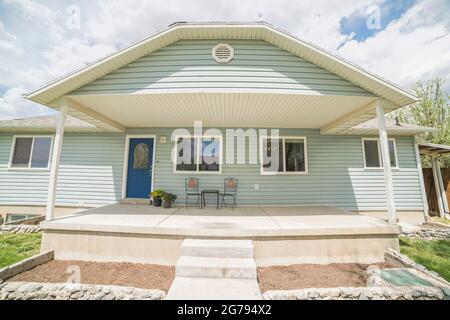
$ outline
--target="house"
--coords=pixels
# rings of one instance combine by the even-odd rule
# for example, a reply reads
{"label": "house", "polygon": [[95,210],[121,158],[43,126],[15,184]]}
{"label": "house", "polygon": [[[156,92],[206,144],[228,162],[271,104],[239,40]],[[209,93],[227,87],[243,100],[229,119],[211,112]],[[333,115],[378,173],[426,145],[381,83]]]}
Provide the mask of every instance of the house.
{"label": "house", "polygon": [[[416,135],[433,129],[387,121],[384,114],[418,101],[412,93],[310,43],[298,39],[266,23],[175,23],[160,32],[27,94],[25,98],[57,110],[58,116],[0,122],[0,188],[0,209],[4,211],[46,213],[47,240],[63,227],[52,221],[58,216],[85,208],[109,205],[123,201],[147,198],[151,189],[160,188],[178,194],[177,203],[184,204],[186,177],[198,177],[202,188],[222,188],[225,177],[235,177],[239,181],[238,206],[242,208],[256,206],[322,206],[381,217],[394,226],[397,220],[422,221],[427,213]],[[245,142],[235,149],[232,143],[240,138]],[[391,227],[388,238],[394,233]]]}

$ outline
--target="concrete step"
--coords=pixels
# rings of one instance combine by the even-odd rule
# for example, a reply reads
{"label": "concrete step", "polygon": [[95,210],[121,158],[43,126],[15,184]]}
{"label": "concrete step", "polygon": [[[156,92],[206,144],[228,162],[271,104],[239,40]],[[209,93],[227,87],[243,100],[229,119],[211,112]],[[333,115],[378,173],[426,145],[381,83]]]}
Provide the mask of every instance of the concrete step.
{"label": "concrete step", "polygon": [[150,199],[146,198],[121,198],[119,202],[120,204],[124,204],[141,205],[149,205],[150,201]]}
{"label": "concrete step", "polygon": [[253,258],[253,246],[251,240],[222,240],[187,239],[182,242],[181,249],[181,255],[184,256],[206,257],[221,258]]}
{"label": "concrete step", "polygon": [[255,279],[225,279],[203,278],[190,278],[180,277],[176,276],[167,294],[166,300],[260,300],[262,299],[259,285]]}
{"label": "concrete step", "polygon": [[185,277],[210,278],[223,278],[246,279],[256,279],[257,275],[256,266],[255,262],[253,258],[222,258],[200,257],[180,256],[176,264],[176,276]]}

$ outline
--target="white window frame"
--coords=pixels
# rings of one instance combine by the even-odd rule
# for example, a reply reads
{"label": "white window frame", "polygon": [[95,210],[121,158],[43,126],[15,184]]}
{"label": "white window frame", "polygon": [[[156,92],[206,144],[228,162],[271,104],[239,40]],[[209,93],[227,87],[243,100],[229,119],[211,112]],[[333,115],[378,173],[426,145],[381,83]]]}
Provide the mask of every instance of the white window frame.
{"label": "white window frame", "polygon": [[[29,171],[49,171],[51,166],[51,162],[53,149],[54,135],[14,135],[9,159],[8,170]],[[50,138],[51,140],[48,163],[47,167],[37,168],[36,166],[35,168],[31,167],[31,162],[34,149],[35,139],[37,138]],[[16,140],[19,138],[33,138],[32,145],[30,151],[30,156],[28,164],[28,167],[13,167],[13,159],[16,146]]]}
{"label": "white window frame", "polygon": [[[201,135],[203,136],[195,135],[176,135],[174,141],[173,164],[173,174],[181,174],[185,175],[188,174],[195,175],[199,174],[204,175],[218,175],[222,174],[223,154],[223,136],[217,135]],[[197,139],[196,170],[194,171],[181,171],[177,170],[177,145],[179,138]],[[200,160],[201,139],[210,139],[212,138],[220,140],[219,141],[220,156],[219,159],[219,171],[199,171]]]}
{"label": "white window frame", "polygon": [[[259,147],[260,151],[260,174],[263,175],[309,175],[308,160],[308,153],[307,140],[306,136],[260,136],[260,143]],[[264,171],[263,164],[263,139],[278,139],[282,140],[283,162],[283,172],[270,172]],[[286,159],[285,150],[285,141],[290,139],[295,140],[303,140],[304,142],[305,169],[305,171],[291,172],[287,172],[285,163]]]}
{"label": "white window frame", "polygon": [[[383,169],[384,167],[381,154],[381,150],[379,138],[363,138],[361,139],[363,155],[364,167],[365,170],[374,170]],[[378,167],[367,167],[366,156],[365,151],[365,147],[364,142],[367,141],[376,141],[377,143],[378,155],[380,166]],[[396,166],[394,167],[391,166],[391,169],[399,169],[399,166],[397,153],[396,142],[395,138],[388,138],[388,141],[392,141],[393,142],[394,150],[394,154]]]}

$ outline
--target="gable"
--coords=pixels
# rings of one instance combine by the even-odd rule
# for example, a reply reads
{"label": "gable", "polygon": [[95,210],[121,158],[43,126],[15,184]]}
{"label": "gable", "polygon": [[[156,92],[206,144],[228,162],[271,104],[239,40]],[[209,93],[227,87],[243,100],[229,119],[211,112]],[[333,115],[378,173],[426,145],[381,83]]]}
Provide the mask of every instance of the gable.
{"label": "gable", "polygon": [[[185,92],[203,90],[209,92],[219,91],[224,92],[255,92],[293,93],[309,95],[346,96],[356,96],[373,97],[374,95],[354,84],[330,72],[287,51],[262,40],[180,40],[166,47],[147,55],[116,70],[70,93],[72,95],[119,94],[177,92]],[[221,42],[230,44],[234,49],[234,59],[225,64],[217,63],[213,58],[211,53],[214,46]]]}

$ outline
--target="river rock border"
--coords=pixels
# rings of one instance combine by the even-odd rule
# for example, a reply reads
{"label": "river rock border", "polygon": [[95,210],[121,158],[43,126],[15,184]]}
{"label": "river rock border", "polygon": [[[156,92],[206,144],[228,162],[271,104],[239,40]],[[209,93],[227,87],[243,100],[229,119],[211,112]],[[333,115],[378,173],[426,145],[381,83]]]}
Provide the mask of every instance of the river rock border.
{"label": "river rock border", "polygon": [[411,232],[403,232],[402,236],[409,238],[416,239],[432,240],[437,239],[450,239],[450,229],[439,229],[425,228],[421,228]]}
{"label": "river rock border", "polygon": [[22,224],[24,225],[0,225],[0,233],[37,233],[41,231],[40,225],[28,225]]}
{"label": "river rock border", "polygon": [[0,300],[161,300],[166,297],[166,293],[162,290],[150,289],[142,289],[129,287],[106,285],[77,284],[67,283],[41,283],[19,282],[5,282],[0,284]]}
{"label": "river rock border", "polygon": [[315,288],[296,290],[289,290],[269,291],[265,292],[262,296],[264,300],[413,300],[441,300],[449,298],[440,288],[417,286],[413,287],[372,287],[350,288],[345,287],[333,288]]}

